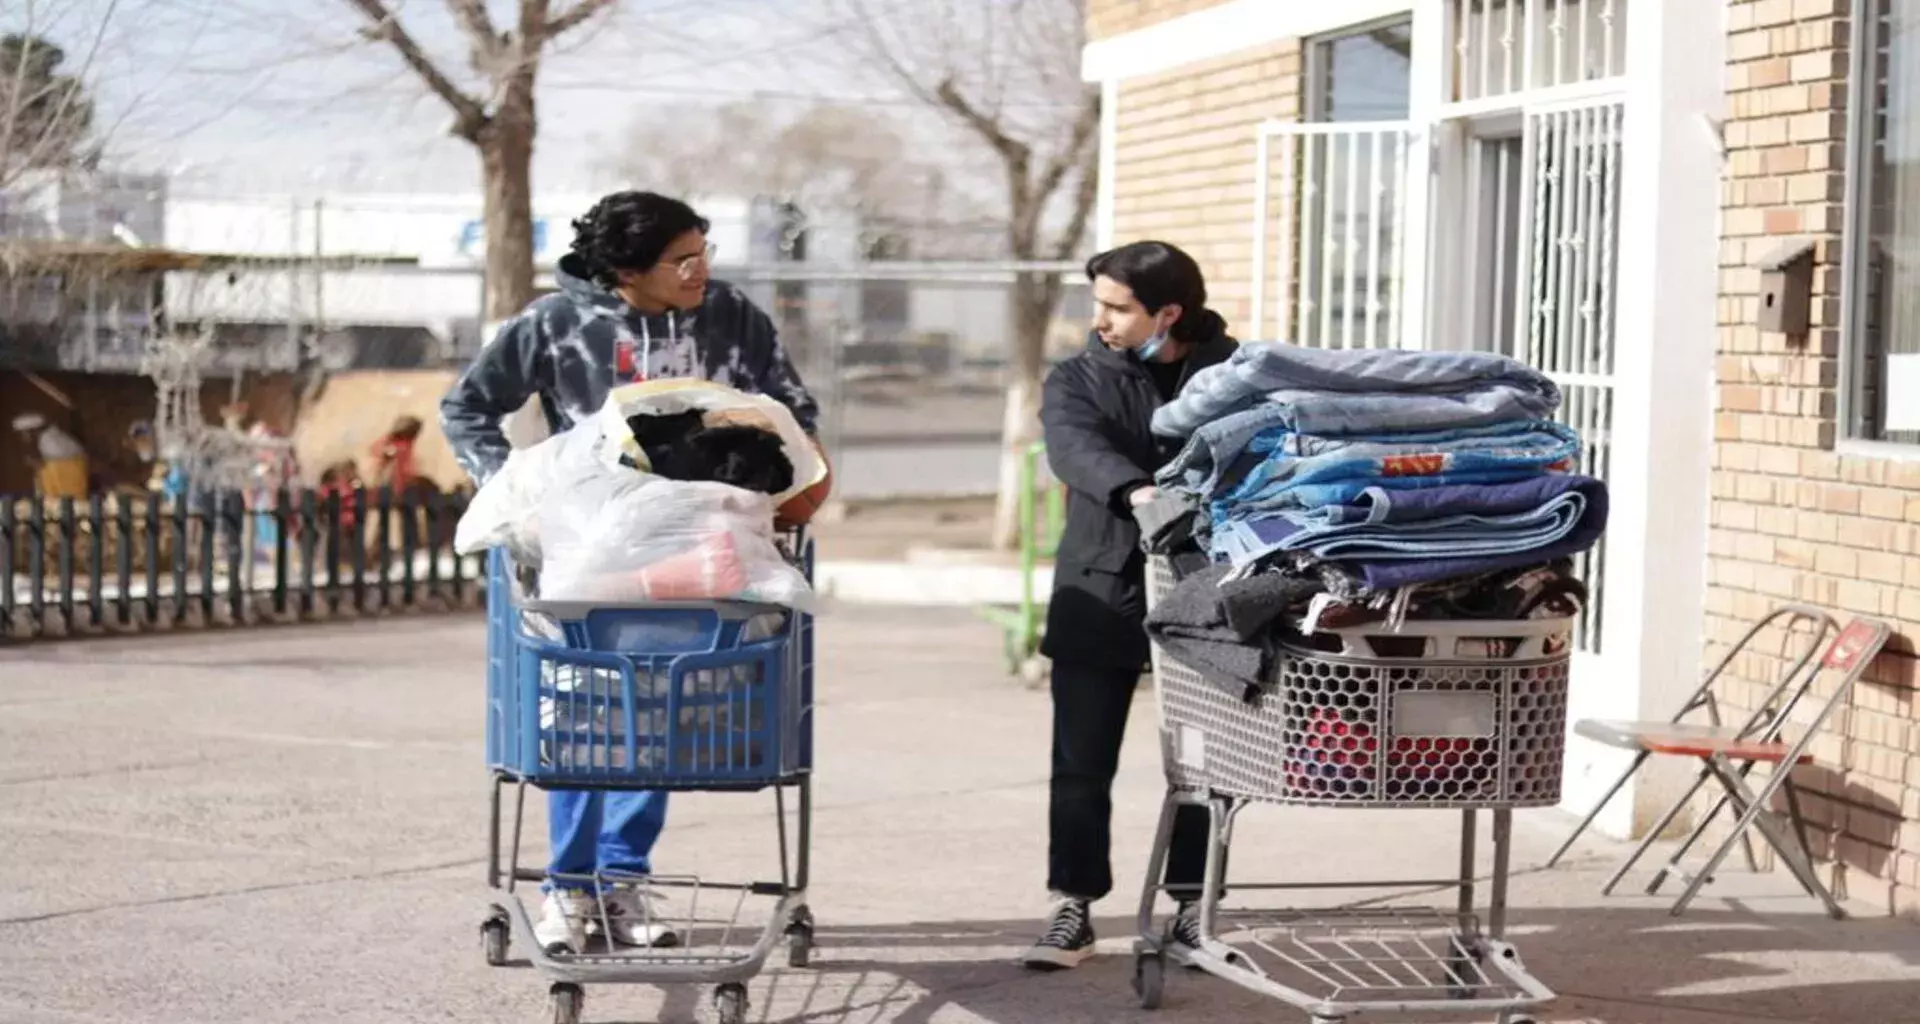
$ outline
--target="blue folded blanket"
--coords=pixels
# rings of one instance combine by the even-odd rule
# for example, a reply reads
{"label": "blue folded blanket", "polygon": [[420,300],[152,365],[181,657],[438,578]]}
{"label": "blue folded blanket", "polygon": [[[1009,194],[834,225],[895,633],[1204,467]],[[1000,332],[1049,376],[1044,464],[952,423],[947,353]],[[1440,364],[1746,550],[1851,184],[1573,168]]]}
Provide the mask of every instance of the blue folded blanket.
{"label": "blue folded blanket", "polygon": [[1605,529],[1608,509],[1606,486],[1597,479],[1578,475],[1546,474],[1519,481],[1434,486],[1410,491],[1374,485],[1349,501],[1310,509],[1293,509],[1219,525],[1213,540],[1215,551],[1239,565],[1266,560],[1278,554],[1299,553],[1345,564],[1371,589],[1390,589],[1452,577],[1528,565],[1580,553],[1595,544]]}

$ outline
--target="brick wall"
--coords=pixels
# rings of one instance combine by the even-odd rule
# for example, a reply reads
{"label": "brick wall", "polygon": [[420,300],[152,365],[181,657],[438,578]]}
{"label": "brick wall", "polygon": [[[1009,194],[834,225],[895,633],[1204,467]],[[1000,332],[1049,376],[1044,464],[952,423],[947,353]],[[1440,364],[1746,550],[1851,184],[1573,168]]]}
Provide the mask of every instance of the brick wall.
{"label": "brick wall", "polygon": [[[1836,452],[1842,231],[1849,0],[1734,0],[1729,4],[1727,148],[1723,209],[1707,632],[1709,665],[1768,607],[1788,599],[1892,621],[1905,637],[1920,637],[1920,465]],[[1920,724],[1915,721],[1913,643],[1899,636],[1856,692],[1854,710],[1814,752],[1820,764],[1804,773],[1815,794],[1806,811],[1817,825],[1816,851],[1850,894],[1907,914],[1920,906]],[[1760,332],[1755,326],[1760,275],[1751,263],[1789,235],[1817,239],[1811,331],[1805,339]],[[1780,664],[1765,656],[1740,664],[1728,694],[1749,709]],[[1783,638],[1770,637],[1767,649],[1780,652]]]}
{"label": "brick wall", "polygon": [[1155,76],[1124,81],[1119,91],[1114,182],[1115,241],[1121,243],[1153,237],[1189,251],[1201,264],[1208,280],[1210,301],[1239,336],[1248,336],[1257,124],[1271,118],[1293,119],[1298,115],[1302,51],[1297,39],[1253,48]]}
{"label": "brick wall", "polygon": [[1091,39],[1101,39],[1142,28],[1205,8],[1220,5],[1228,0],[1088,0],[1088,32]]}

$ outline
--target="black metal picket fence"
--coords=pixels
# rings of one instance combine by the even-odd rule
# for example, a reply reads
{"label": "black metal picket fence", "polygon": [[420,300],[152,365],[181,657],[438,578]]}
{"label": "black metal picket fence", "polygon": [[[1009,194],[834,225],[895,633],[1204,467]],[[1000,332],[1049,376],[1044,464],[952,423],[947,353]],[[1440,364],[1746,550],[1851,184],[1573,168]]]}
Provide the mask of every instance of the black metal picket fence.
{"label": "black metal picket fence", "polygon": [[252,504],[238,491],[175,499],[143,495],[96,495],[88,499],[0,498],[0,642],[190,628],[339,620],[410,610],[442,612],[484,604],[484,556],[456,556],[451,539],[469,494],[416,490],[397,495],[386,489],[321,494],[311,490],[281,490],[273,501]]}

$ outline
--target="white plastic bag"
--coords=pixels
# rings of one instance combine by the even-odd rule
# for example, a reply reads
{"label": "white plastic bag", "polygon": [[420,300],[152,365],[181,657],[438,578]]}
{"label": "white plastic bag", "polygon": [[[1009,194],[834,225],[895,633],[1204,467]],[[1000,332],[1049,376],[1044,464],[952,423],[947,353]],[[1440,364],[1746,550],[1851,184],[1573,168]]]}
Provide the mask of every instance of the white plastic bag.
{"label": "white plastic bag", "polygon": [[539,530],[542,551],[540,597],[547,600],[611,603],[692,600],[738,600],[815,610],[814,595],[803,574],[784,558],[774,542],[772,498],[720,483],[672,481],[622,466],[604,464],[549,490],[540,503]]}
{"label": "white plastic bag", "polygon": [[566,481],[596,472],[603,465],[596,452],[605,442],[596,429],[575,429],[543,440],[530,448],[512,450],[503,466],[479,488],[457,522],[453,549],[464,556],[503,545],[519,563],[538,566],[541,556],[538,522],[541,499],[555,486],[566,486]]}
{"label": "white plastic bag", "polygon": [[542,554],[538,521],[542,499],[555,491],[573,488],[608,469],[617,470],[621,480],[635,472],[621,458],[644,468],[646,460],[625,420],[638,414],[661,415],[699,409],[708,419],[756,425],[775,432],[794,471],[794,484],[786,491],[771,497],[770,510],[827,477],[827,465],[788,408],[772,398],[691,377],[646,382],[612,389],[598,415],[526,449],[512,450],[505,464],[479,488],[456,526],[455,551],[467,555],[503,545],[522,564],[538,565]]}

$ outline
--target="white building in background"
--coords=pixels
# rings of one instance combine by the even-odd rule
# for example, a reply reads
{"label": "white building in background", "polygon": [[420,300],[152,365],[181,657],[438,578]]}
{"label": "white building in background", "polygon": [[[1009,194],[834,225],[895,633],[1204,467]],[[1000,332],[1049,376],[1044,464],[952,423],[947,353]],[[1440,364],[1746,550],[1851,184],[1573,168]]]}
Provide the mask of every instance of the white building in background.
{"label": "white building in background", "polygon": [[165,175],[116,172],[89,173],[46,171],[25,173],[0,192],[0,238],[139,246],[160,244],[165,234],[164,213],[168,184]]}
{"label": "white building in background", "polygon": [[[178,275],[168,283],[168,308],[173,318],[217,321],[230,333],[303,334],[319,325],[327,360],[334,365],[409,365],[463,357],[477,349],[483,336],[485,242],[480,194],[355,193],[318,197],[180,195],[166,203],[165,236],[169,248],[260,258],[261,268],[210,275]],[[710,222],[718,276],[736,281],[796,336],[825,337],[858,333],[865,320],[863,289],[793,274],[796,265],[848,268],[864,258],[861,224],[853,217],[813,211],[805,214],[768,199],[701,197],[694,205]],[[593,206],[600,193],[536,195],[533,227],[537,288],[553,288],[552,269],[569,248],[573,221]],[[368,343],[387,351],[376,357]]]}
{"label": "white building in background", "polygon": [[[211,320],[236,329],[305,333],[319,327],[330,362],[342,364],[438,361],[473,351],[480,343],[484,305],[482,197],[477,193],[399,194],[354,193],[325,196],[175,196],[165,208],[165,244],[177,250],[261,258],[260,268],[209,275],[176,275],[168,284],[168,309],[175,319]],[[536,196],[534,203],[535,260],[542,287],[551,287],[551,269],[572,240],[571,224],[600,197],[596,194]],[[772,256],[769,242],[778,232],[755,228],[756,205],[745,201],[720,201],[703,204],[723,260]],[[380,357],[369,351],[368,341],[399,349]],[[439,351],[421,351],[428,337]],[[413,342],[395,345],[407,333]]]}

